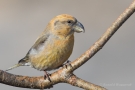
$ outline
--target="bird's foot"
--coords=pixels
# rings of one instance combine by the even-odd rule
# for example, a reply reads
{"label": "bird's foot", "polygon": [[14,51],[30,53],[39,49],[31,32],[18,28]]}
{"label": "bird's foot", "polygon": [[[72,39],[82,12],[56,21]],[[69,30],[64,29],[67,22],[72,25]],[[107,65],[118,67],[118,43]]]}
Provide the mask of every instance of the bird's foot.
{"label": "bird's foot", "polygon": [[45,71],[43,72],[45,72],[44,79],[48,79],[51,83],[50,75],[51,77],[51,74]]}
{"label": "bird's foot", "polygon": [[63,64],[63,67],[67,68],[67,66],[68,66],[72,67],[71,62],[72,61],[67,60],[66,63]]}
{"label": "bird's foot", "polygon": [[[51,74],[45,71],[44,70],[45,76],[44,74],[44,79],[48,79],[51,83],[52,82],[50,78]],[[52,85],[47,88],[48,89],[53,88],[53,85]],[[39,90],[43,90],[45,89],[41,89]]]}
{"label": "bird's foot", "polygon": [[72,67],[71,63],[69,62],[72,62],[68,60],[63,64],[61,65],[57,68],[63,67],[67,68],[68,66]]}

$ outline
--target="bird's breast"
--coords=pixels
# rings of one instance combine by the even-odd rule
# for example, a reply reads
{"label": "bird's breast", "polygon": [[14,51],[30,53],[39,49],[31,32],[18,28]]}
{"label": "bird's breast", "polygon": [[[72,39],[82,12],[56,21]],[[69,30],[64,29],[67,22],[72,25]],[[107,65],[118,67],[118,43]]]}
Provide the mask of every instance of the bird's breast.
{"label": "bird's breast", "polygon": [[74,44],[74,36],[72,36],[68,38],[63,39],[65,38],[59,39],[60,38],[56,38],[51,40],[47,40],[47,42],[45,42],[45,43],[41,48],[40,46],[40,51],[37,52],[39,53],[31,55],[30,62],[31,60],[31,65],[35,68],[39,70],[50,70],[58,68],[60,66],[68,59],[72,52]]}

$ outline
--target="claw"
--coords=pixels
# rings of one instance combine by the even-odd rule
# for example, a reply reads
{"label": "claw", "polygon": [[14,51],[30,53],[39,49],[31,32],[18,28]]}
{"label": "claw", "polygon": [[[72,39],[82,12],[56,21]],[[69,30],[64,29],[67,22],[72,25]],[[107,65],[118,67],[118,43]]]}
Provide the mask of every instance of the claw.
{"label": "claw", "polygon": [[70,62],[72,61],[67,60],[66,63],[63,64],[58,67],[58,68],[63,67],[65,67],[67,69],[68,64],[71,68],[72,66]]}
{"label": "claw", "polygon": [[62,65],[66,68],[67,68],[68,64],[71,68],[72,66],[70,62],[72,61],[67,60],[65,64]]}
{"label": "claw", "polygon": [[51,82],[50,76],[52,75],[46,72],[47,71],[43,71],[45,72],[44,79],[47,79]]}

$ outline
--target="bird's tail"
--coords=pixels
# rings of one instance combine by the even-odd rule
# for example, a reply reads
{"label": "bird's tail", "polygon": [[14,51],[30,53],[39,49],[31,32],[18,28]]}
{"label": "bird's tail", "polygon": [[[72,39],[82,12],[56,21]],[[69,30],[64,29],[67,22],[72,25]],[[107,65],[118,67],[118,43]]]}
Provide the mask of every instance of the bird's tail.
{"label": "bird's tail", "polygon": [[20,66],[29,66],[30,64],[28,59],[26,58],[28,57],[26,57],[22,58],[21,60],[19,60],[18,64],[15,64],[15,65],[11,67],[4,71],[8,71],[11,70]]}
{"label": "bird's tail", "polygon": [[20,66],[22,66],[22,65],[18,63],[19,64],[15,64],[15,65],[11,67],[4,71],[7,71],[11,70]]}

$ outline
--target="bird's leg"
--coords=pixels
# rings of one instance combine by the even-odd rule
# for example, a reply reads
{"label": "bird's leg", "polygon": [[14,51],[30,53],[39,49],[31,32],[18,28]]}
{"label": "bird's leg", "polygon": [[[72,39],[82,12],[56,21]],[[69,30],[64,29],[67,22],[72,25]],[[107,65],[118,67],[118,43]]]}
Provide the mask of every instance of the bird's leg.
{"label": "bird's leg", "polygon": [[50,76],[52,75],[50,74],[45,71],[44,70],[45,76],[44,74],[44,79],[46,79],[46,78],[51,82]]}
{"label": "bird's leg", "polygon": [[[46,78],[51,82],[50,76],[52,75],[44,70],[45,76],[44,74],[44,79],[46,79]],[[48,89],[53,88],[53,86],[52,84],[49,88],[48,86]],[[40,89],[43,90],[45,89]]]}

